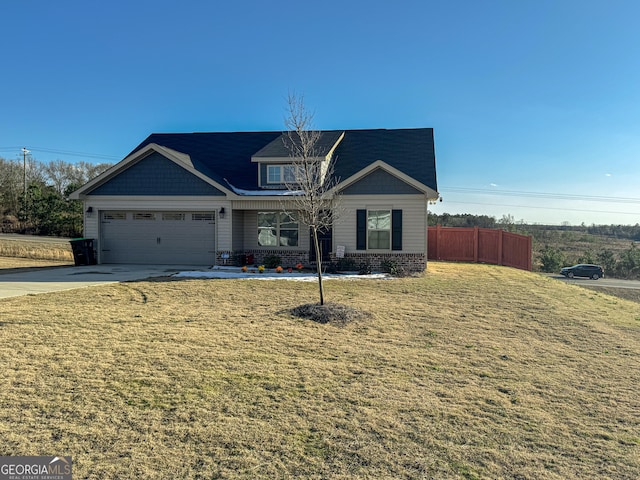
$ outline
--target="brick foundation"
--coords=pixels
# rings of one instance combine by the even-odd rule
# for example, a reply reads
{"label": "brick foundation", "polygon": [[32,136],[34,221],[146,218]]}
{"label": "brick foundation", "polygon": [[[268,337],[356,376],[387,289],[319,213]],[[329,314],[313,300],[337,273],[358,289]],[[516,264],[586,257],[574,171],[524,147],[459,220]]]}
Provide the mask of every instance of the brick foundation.
{"label": "brick foundation", "polygon": [[[240,266],[243,260],[239,257],[253,255],[253,265],[263,265],[265,257],[272,256],[278,256],[281,260],[281,264],[284,268],[293,267],[300,262],[307,267],[309,264],[309,253],[305,251],[260,250],[257,249],[253,250],[248,250],[232,252],[222,252],[220,251],[216,253],[216,264],[222,266]],[[225,254],[229,254],[229,258],[221,258]]]}
{"label": "brick foundation", "polygon": [[[238,257],[253,255],[254,265],[259,265],[264,264],[264,258],[271,255],[277,256],[281,258],[281,265],[285,268],[294,266],[300,262],[305,266],[315,265],[315,262],[309,262],[309,251],[256,250],[248,250],[232,252],[228,252],[218,251],[216,255],[216,264],[222,266],[241,266],[241,259]],[[366,253],[349,253],[345,254],[345,258],[353,259],[357,268],[361,264],[368,264],[373,271],[381,271],[381,264],[385,261],[391,261],[402,267],[409,272],[421,272],[425,270],[426,266],[426,254],[390,253]],[[338,259],[335,257],[335,253],[331,253],[329,259],[324,260],[337,263]],[[228,258],[223,258],[223,256],[228,256]]]}
{"label": "brick foundation", "polygon": [[[361,264],[368,264],[372,271],[380,271],[382,262],[391,261],[402,267],[408,272],[421,272],[425,270],[426,266],[426,254],[378,253],[362,253],[346,253],[345,258],[353,259],[358,267]],[[332,261],[337,261],[333,252],[331,256]]]}

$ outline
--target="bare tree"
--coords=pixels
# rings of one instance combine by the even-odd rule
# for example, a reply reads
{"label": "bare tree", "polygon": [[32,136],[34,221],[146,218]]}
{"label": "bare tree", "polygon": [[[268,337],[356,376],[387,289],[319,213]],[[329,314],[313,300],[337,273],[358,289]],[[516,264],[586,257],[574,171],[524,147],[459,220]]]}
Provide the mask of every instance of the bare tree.
{"label": "bare tree", "polygon": [[111,163],[105,163],[95,164],[84,161],[74,163],[70,163],[62,160],[57,160],[41,165],[41,169],[46,179],[46,183],[54,187],[57,192],[62,196],[70,187],[75,188],[79,187],[109,168],[111,167]]}
{"label": "bare tree", "polygon": [[20,200],[23,188],[23,169],[22,162],[7,160],[0,157],[0,214],[6,213],[14,215],[17,213],[20,207]]}
{"label": "bare tree", "polygon": [[333,173],[334,158],[327,158],[327,152],[320,148],[321,132],[313,129],[313,114],[306,109],[303,96],[297,96],[290,92],[287,99],[287,115],[285,119],[286,133],[283,137],[291,162],[284,176],[285,185],[291,194],[284,209],[287,213],[293,212],[297,215],[299,224],[307,225],[310,229],[316,256],[316,261],[319,289],[320,305],[324,305],[324,295],[322,271],[322,253],[319,241],[319,233],[330,229],[336,220],[339,196],[334,190],[338,182]]}
{"label": "bare tree", "polygon": [[50,183],[59,195],[63,195],[68,185],[73,183],[76,172],[76,168],[73,164],[65,162],[61,160],[55,160],[46,164],[42,164],[42,168],[47,178],[49,185]]}

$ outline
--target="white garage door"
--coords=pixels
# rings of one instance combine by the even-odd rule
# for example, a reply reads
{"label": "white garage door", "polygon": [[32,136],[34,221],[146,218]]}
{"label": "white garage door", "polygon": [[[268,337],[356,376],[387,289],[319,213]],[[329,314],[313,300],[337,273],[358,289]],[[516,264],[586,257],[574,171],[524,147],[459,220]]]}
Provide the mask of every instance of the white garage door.
{"label": "white garage door", "polygon": [[100,246],[102,263],[161,264],[213,265],[215,261],[215,212],[134,211],[101,211],[101,237]]}

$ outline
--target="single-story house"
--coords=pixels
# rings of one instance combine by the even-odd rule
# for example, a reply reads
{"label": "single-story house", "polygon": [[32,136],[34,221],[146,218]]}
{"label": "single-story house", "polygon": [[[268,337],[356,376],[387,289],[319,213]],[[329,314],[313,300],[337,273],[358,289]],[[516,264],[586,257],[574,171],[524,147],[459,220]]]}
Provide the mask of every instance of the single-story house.
{"label": "single-story house", "polygon": [[[285,209],[292,193],[284,188],[291,175],[291,158],[283,140],[284,132],[205,133],[152,134],[121,161],[71,194],[70,198],[84,201],[84,237],[94,239],[98,263],[233,265],[242,254],[261,264],[266,256],[278,255],[284,266],[316,262],[308,226],[300,224],[295,213]],[[377,269],[384,260],[394,261],[412,271],[424,270],[427,259],[427,211],[429,202],[438,199],[436,175],[433,128],[413,129],[322,130],[318,144],[322,162],[332,162],[341,213],[330,230],[322,235],[323,259],[352,258],[358,265],[365,262]]]}

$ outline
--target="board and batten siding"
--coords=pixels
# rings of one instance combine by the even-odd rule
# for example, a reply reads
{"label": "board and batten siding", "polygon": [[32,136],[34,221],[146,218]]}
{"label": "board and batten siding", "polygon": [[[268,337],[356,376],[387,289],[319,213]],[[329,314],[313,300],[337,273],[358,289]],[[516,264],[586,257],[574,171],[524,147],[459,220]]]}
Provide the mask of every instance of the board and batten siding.
{"label": "board and batten siding", "polygon": [[244,249],[244,224],[245,212],[241,210],[233,210],[232,215],[232,251],[240,251]]}
{"label": "board and batten siding", "polygon": [[341,213],[333,228],[334,236],[334,251],[337,246],[345,246],[345,253],[364,253],[365,251],[357,249],[356,241],[357,215],[357,210],[361,209],[372,210],[382,209],[399,210],[403,212],[402,250],[394,251],[392,253],[426,253],[427,203],[425,195],[404,195],[400,196],[380,195],[369,195],[365,196],[345,195],[340,198],[340,207]]}

